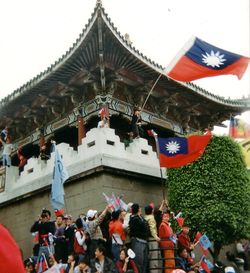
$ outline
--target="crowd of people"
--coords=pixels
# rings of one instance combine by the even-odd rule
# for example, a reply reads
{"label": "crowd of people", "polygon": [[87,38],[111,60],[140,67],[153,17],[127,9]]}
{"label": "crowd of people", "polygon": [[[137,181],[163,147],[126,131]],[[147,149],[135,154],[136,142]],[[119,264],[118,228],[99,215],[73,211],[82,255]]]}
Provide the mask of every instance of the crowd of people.
{"label": "crowd of people", "polygon": [[189,227],[184,225],[178,235],[173,232],[169,220],[173,216],[167,208],[166,202],[162,201],[161,205],[156,207],[152,203],[144,207],[144,217],[142,214],[142,208],[136,203],[128,203],[128,210],[116,210],[112,209],[111,205],[107,205],[103,211],[99,213],[95,210],[91,209],[74,220],[71,215],[63,214],[59,211],[54,222],[51,218],[50,210],[44,209],[32,226],[30,230],[33,235],[37,238],[38,242],[34,246],[32,256],[25,260],[25,264],[26,272],[35,272],[36,268],[39,264],[42,256],[50,268],[56,264],[65,272],[75,273],[86,272],[96,272],[100,273],[113,272],[122,273],[126,272],[145,273],[149,272],[156,273],[171,273],[174,269],[179,268],[186,272],[197,272],[201,269],[199,263],[195,263],[191,255],[194,246],[189,237]]}

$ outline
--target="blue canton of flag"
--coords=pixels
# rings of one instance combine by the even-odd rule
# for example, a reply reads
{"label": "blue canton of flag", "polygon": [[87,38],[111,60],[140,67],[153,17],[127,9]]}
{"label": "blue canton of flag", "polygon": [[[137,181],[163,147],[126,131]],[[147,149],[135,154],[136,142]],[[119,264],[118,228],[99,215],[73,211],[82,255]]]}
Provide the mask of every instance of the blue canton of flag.
{"label": "blue canton of flag", "polygon": [[63,185],[64,183],[69,177],[68,173],[64,165],[60,154],[58,150],[55,146],[55,155],[54,168],[52,180],[51,196],[51,200],[53,208],[56,210],[58,210],[64,207],[64,190]]}
{"label": "blue canton of flag", "polygon": [[169,157],[171,157],[175,156],[179,154],[187,154],[188,152],[188,143],[187,138],[179,137],[175,137],[171,138],[158,138],[159,146],[160,153],[165,155]]}
{"label": "blue canton of flag", "polygon": [[205,249],[205,250],[211,247],[211,243],[208,237],[204,234],[205,235],[203,235],[199,238],[199,242],[203,249]]}

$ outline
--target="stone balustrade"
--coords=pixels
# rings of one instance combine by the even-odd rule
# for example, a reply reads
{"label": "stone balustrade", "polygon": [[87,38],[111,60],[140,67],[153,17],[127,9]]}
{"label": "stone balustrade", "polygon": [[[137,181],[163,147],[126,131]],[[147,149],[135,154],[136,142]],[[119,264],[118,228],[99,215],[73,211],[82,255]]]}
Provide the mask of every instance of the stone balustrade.
{"label": "stone balustrade", "polygon": [[[94,128],[89,131],[76,151],[66,143],[61,143],[56,146],[62,157],[63,162],[71,177],[76,175],[101,166],[106,166],[130,172],[140,173],[146,175],[156,177],[160,177],[160,171],[159,164],[156,153],[152,149],[152,147],[148,145],[147,140],[142,138],[136,139],[126,148],[124,144],[120,140],[119,136],[115,135],[114,129],[106,128]],[[24,168],[23,172],[19,176],[17,167],[12,166],[6,169],[4,190],[0,194],[0,203],[8,201],[12,199],[31,194],[33,192],[49,186],[51,183],[54,164],[54,153],[52,153],[50,159],[46,161],[36,158],[30,158]]]}

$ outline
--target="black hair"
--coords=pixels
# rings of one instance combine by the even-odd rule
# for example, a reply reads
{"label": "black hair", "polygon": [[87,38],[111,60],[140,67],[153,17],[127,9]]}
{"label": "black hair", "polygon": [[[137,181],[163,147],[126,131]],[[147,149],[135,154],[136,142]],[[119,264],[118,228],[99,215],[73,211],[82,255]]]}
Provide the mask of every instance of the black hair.
{"label": "black hair", "polygon": [[127,248],[126,247],[122,247],[120,250],[120,254],[123,250],[124,252],[126,257],[128,257]]}
{"label": "black hair", "polygon": [[51,218],[51,212],[50,211],[46,209],[42,209],[42,214],[45,213],[49,215]]}
{"label": "black hair", "polygon": [[105,257],[106,253],[106,248],[101,244],[97,246],[96,249],[98,249],[101,253],[102,251],[102,253]]}
{"label": "black hair", "polygon": [[231,251],[227,251],[226,254],[227,260],[230,261],[235,261],[235,256]]}
{"label": "black hair", "polygon": [[121,212],[121,210],[116,210],[118,211],[113,211],[111,215],[113,221],[114,220],[118,220],[119,216]]}
{"label": "black hair", "polygon": [[83,225],[82,220],[83,219],[80,218],[76,219],[75,223],[78,229],[83,228]]}
{"label": "black hair", "polygon": [[185,247],[181,247],[177,249],[177,255],[180,256],[183,251],[187,249]]}
{"label": "black hair", "polygon": [[80,257],[78,263],[78,264],[83,263],[87,265],[88,266],[90,266],[90,262],[88,258],[86,257]]}
{"label": "black hair", "polygon": [[139,210],[139,204],[135,203],[131,206],[132,214],[137,214]]}
{"label": "black hair", "polygon": [[152,214],[153,208],[152,206],[148,205],[149,206],[145,206],[144,211],[145,209],[145,214],[148,215]]}

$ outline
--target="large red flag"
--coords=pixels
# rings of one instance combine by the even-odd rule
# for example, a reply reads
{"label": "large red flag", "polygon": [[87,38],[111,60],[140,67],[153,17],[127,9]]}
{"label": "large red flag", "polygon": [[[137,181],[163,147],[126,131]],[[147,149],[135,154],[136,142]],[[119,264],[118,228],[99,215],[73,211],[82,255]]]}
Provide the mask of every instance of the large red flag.
{"label": "large red flag", "polygon": [[183,49],[175,58],[169,66],[166,72],[169,77],[179,81],[187,82],[195,80],[206,77],[216,76],[229,74],[236,75],[240,79],[241,79],[249,64],[250,58],[233,53],[217,47],[210,44],[194,36],[188,43],[186,43]]}
{"label": "large red flag", "polygon": [[192,135],[187,138],[183,137],[165,138],[158,138],[160,155],[159,153],[160,165],[162,167],[171,168],[175,168],[183,166],[196,160],[203,154],[211,138],[211,132],[207,131],[205,135]]}
{"label": "large red flag", "polygon": [[21,253],[18,246],[7,229],[0,224],[0,272],[3,273],[25,273],[24,265],[21,257]]}

